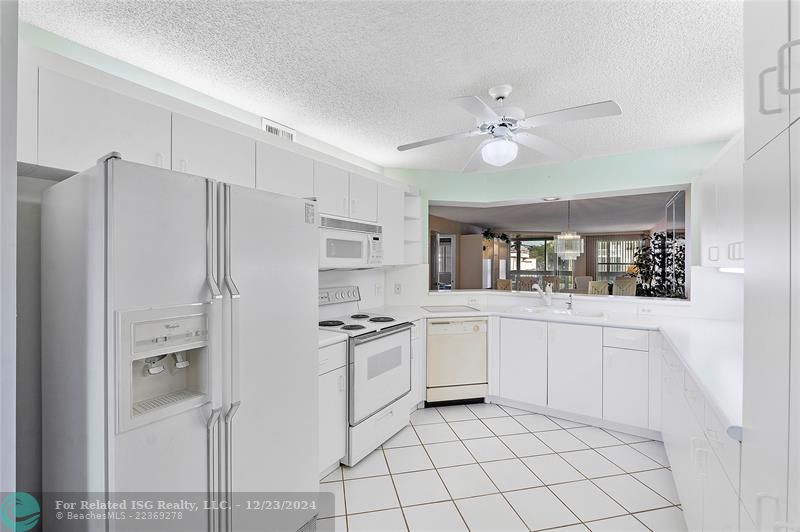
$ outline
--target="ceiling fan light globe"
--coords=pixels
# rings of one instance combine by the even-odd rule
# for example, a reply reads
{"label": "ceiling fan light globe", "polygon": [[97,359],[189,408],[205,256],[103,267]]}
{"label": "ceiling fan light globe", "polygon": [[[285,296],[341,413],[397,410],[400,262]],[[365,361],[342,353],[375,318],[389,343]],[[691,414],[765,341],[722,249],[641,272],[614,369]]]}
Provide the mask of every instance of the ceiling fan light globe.
{"label": "ceiling fan light globe", "polygon": [[518,145],[512,141],[505,139],[497,139],[489,142],[484,145],[481,150],[481,156],[484,162],[495,167],[503,167],[516,159],[518,152]]}

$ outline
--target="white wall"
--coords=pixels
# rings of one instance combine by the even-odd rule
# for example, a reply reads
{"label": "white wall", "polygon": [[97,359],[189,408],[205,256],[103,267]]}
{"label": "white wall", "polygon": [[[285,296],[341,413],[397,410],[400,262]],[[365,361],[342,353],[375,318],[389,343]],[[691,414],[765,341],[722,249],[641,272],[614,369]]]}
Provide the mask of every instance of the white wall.
{"label": "white wall", "polygon": [[16,172],[17,60],[18,4],[16,0],[0,0],[0,492],[15,492],[16,462],[15,442],[16,438],[16,228],[17,178]]}
{"label": "white wall", "polygon": [[41,341],[41,200],[43,191],[53,185],[53,181],[20,176],[18,183],[18,207],[17,290],[20,295],[17,302],[17,380],[20,385],[17,390],[17,486],[19,490],[37,493],[41,491]]}

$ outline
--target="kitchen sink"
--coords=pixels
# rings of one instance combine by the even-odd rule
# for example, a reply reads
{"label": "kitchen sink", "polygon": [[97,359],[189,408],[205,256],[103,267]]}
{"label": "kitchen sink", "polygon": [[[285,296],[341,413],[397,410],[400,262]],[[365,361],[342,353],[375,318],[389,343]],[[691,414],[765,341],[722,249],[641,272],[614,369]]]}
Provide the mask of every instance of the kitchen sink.
{"label": "kitchen sink", "polygon": [[549,309],[541,307],[520,307],[518,310],[519,313],[531,313],[535,314],[544,313],[549,311]]}

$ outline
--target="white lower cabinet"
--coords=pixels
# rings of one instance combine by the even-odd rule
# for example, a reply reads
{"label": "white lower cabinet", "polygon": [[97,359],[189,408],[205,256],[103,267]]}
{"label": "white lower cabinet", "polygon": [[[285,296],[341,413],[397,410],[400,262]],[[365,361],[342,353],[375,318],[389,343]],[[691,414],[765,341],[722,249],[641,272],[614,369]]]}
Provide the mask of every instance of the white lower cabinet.
{"label": "white lower cabinet", "polygon": [[425,400],[426,386],[426,332],[425,328],[426,320],[418,320],[413,322],[414,326],[411,337],[411,389],[407,403],[410,411],[415,410],[420,403]]}
{"label": "white lower cabinet", "polygon": [[[320,371],[326,371],[319,375],[319,469],[321,475],[327,472],[345,456],[348,423],[347,414],[347,390],[346,341],[320,349],[319,353],[320,363]],[[339,367],[335,369],[329,369],[331,365]]]}
{"label": "white lower cabinet", "polygon": [[664,347],[662,366],[662,413],[661,422],[663,439],[688,529],[712,532],[739,531],[739,489],[738,478],[731,480],[731,462],[738,463],[739,443],[731,439],[725,434],[719,434],[717,419],[698,421],[698,408],[702,407],[703,419],[707,418],[711,413],[705,398],[696,396],[696,390],[690,385],[691,379],[679,359],[669,348]]}
{"label": "white lower cabinet", "polygon": [[598,418],[602,418],[602,375],[603,365],[602,328],[594,326],[548,323],[548,406],[555,409]]}
{"label": "white lower cabinet", "polygon": [[521,319],[500,318],[500,395],[508,399],[536,405],[548,405],[548,323]]}
{"label": "white lower cabinet", "polygon": [[647,351],[641,351],[609,347],[605,347],[603,351],[603,399],[602,403],[603,419],[639,427],[649,427],[649,422],[649,356]]}

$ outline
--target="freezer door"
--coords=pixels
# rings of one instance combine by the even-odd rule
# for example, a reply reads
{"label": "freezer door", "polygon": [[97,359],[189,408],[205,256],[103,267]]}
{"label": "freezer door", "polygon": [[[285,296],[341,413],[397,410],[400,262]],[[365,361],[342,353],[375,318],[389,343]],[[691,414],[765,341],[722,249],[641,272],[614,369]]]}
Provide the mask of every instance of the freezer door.
{"label": "freezer door", "polygon": [[112,308],[119,310],[181,305],[206,301],[219,291],[212,281],[214,248],[214,232],[213,183],[201,177],[161,169],[111,158],[107,163],[108,179],[108,235],[110,255],[109,279]]}
{"label": "freezer door", "polygon": [[[223,292],[225,297],[226,406],[224,410],[228,491],[245,497],[246,492],[312,492],[318,489],[318,398],[317,356],[318,236],[316,207],[313,202],[221,183]],[[236,513],[230,517],[236,530]]]}

